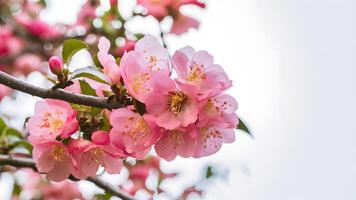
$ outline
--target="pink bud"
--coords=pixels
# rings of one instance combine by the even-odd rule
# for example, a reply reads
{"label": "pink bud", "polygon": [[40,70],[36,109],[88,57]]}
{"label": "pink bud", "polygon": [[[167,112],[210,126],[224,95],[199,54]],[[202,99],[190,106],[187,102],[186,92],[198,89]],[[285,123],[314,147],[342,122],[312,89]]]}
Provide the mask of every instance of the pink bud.
{"label": "pink bud", "polygon": [[63,64],[61,59],[60,58],[56,56],[52,56],[49,60],[49,67],[52,73],[58,76],[61,75],[62,75]]}

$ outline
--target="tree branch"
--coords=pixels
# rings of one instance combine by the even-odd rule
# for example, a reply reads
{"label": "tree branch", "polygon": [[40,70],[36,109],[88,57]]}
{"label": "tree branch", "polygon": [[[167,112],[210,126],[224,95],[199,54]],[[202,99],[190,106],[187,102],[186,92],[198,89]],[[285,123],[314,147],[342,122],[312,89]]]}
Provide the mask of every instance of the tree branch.
{"label": "tree branch", "polygon": [[[31,168],[37,171],[37,169],[34,161],[33,160],[28,158],[12,157],[8,155],[0,155],[0,166],[3,165],[8,165],[13,166],[19,168]],[[90,177],[86,179],[86,180],[93,183],[98,187],[104,190],[112,195],[116,196],[124,200],[134,200],[134,197],[130,196],[131,195],[125,194],[127,193],[118,189],[120,188],[116,188],[110,184],[103,181],[95,177]]]}
{"label": "tree branch", "polygon": [[22,92],[43,98],[47,98],[63,100],[72,103],[101,108],[114,109],[123,107],[122,103],[108,103],[106,98],[90,96],[89,95],[77,94],[73,93],[60,89],[46,89],[38,87],[20,80],[19,80],[12,76],[1,71],[0,72],[0,83],[9,87],[16,90],[22,91]]}

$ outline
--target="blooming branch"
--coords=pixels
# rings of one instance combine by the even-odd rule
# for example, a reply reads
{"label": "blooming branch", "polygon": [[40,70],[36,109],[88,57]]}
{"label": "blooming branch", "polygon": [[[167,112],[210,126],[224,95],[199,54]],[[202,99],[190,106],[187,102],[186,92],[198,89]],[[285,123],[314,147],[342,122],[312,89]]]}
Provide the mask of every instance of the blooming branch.
{"label": "blooming branch", "polygon": [[47,98],[63,100],[72,103],[101,108],[113,109],[122,107],[121,103],[108,103],[106,98],[101,97],[97,97],[86,95],[80,94],[76,94],[60,89],[52,90],[54,89],[47,89],[41,88],[25,82],[17,79],[10,75],[0,71],[0,83],[9,87],[16,90],[22,91],[22,92],[43,98]]}
{"label": "blooming branch", "polygon": [[[35,163],[32,159],[26,158],[13,157],[6,155],[0,155],[0,165],[8,165],[13,166],[19,168],[31,168],[37,171],[37,169]],[[92,182],[93,183],[100,188],[104,190],[112,195],[116,196],[124,200],[132,200],[135,198],[131,196],[122,191],[117,188],[115,188],[111,185],[108,183],[106,183],[97,178],[91,177],[90,177],[85,180]]]}

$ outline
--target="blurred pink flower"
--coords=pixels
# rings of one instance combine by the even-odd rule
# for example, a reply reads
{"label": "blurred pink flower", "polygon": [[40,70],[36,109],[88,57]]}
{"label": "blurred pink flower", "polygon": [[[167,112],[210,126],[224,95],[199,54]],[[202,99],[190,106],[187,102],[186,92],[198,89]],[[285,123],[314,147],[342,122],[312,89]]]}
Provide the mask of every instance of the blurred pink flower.
{"label": "blurred pink flower", "polygon": [[76,165],[72,173],[76,178],[83,179],[95,176],[99,166],[105,167],[106,171],[111,174],[120,173],[122,166],[122,162],[120,158],[116,156],[110,147],[109,137],[108,133],[102,131],[94,132],[93,142],[81,138],[70,141],[68,145],[69,151],[76,163]]}
{"label": "blurred pink flower", "polygon": [[146,8],[148,12],[148,14],[153,16],[160,20],[164,18],[167,14],[168,16],[168,12],[167,8],[171,2],[171,0],[137,0],[137,4],[138,4]]}
{"label": "blurred pink flower", "polygon": [[196,121],[199,110],[198,102],[190,94],[183,90],[179,90],[174,81],[164,76],[154,77],[155,82],[153,87],[153,91],[148,95],[145,102],[148,113],[153,115],[156,117],[155,121],[158,126],[166,128],[172,130],[177,128],[181,126],[185,127],[192,123]]}
{"label": "blurred pink flower", "polygon": [[1,42],[0,43],[0,57],[5,56],[19,52],[23,46],[23,42],[19,39],[13,35],[11,28],[12,27],[6,26],[0,26],[0,41],[3,41]]}
{"label": "blurred pink flower", "polygon": [[135,50],[125,53],[121,60],[120,67],[122,77],[129,94],[141,102],[145,102],[146,97],[152,89],[151,78],[152,74],[160,73],[163,76],[169,76],[170,69],[169,64],[169,58],[167,52],[153,35],[147,35],[137,42],[135,46]]}
{"label": "blurred pink flower", "polygon": [[91,24],[90,25],[91,20],[92,20],[96,17],[96,13],[95,12],[97,7],[96,3],[93,3],[93,1],[86,1],[81,8],[77,16],[77,20],[75,26],[80,25],[78,26],[82,26],[87,30],[90,28]]}
{"label": "blurred pink flower", "polygon": [[31,136],[35,137],[39,139],[54,139],[59,135],[63,138],[67,138],[77,131],[78,127],[78,122],[76,118],[76,111],[72,109],[69,103],[59,100],[49,99],[45,99],[45,100],[37,102],[35,106],[35,115],[30,118],[27,124],[28,130]]}
{"label": "blurred pink flower", "polygon": [[122,57],[123,56],[125,52],[130,52],[128,51],[134,50],[136,42],[135,41],[127,40],[126,40],[125,44],[122,46],[117,48],[116,52],[115,50],[115,55]]}
{"label": "blurred pink flower", "polygon": [[104,74],[109,78],[112,84],[119,84],[120,82],[121,77],[119,67],[114,57],[110,54],[109,55],[110,45],[110,41],[104,37],[101,37],[98,44],[99,51],[97,55],[100,62],[103,67]]}
{"label": "blurred pink flower", "polygon": [[142,116],[134,112],[127,108],[122,108],[112,111],[110,118],[110,123],[113,127],[110,132],[110,137],[113,145],[119,143],[120,147],[122,143],[123,144],[127,153],[140,159],[144,158],[150,149],[153,144],[159,139],[160,135],[160,131],[154,123],[154,119],[150,116],[146,114]]}
{"label": "blurred pink flower", "polygon": [[11,89],[8,87],[4,85],[1,85],[0,83],[0,101],[6,96],[10,94],[11,93]]}
{"label": "blurred pink flower", "polygon": [[[56,140],[44,140],[38,141],[38,139],[36,143],[32,143],[33,147],[33,158],[36,163],[36,166],[39,172],[46,173],[48,178],[53,181],[58,181],[56,182],[62,181],[68,178],[70,174],[73,169],[73,165],[69,154],[66,146],[62,143]],[[32,137],[30,134],[29,138],[30,142]]]}
{"label": "blurred pink flower", "polygon": [[177,82],[180,87],[193,92],[199,100],[216,95],[221,93],[225,90],[232,86],[232,81],[228,77],[224,70],[220,65],[214,64],[214,58],[208,52],[204,51],[200,51],[196,52],[192,47],[188,46],[183,48],[176,51],[172,58],[172,64],[177,72],[178,76]]}
{"label": "blurred pink flower", "polygon": [[53,39],[62,36],[62,33],[61,33],[53,26],[46,23],[47,22],[42,21],[38,18],[32,18],[29,14],[25,13],[21,13],[15,16],[15,18],[17,22],[18,23],[24,27],[29,33],[42,39]]}
{"label": "blurred pink flower", "polygon": [[173,23],[170,32],[171,33],[178,35],[180,35],[186,32],[191,28],[198,29],[200,22],[195,19],[191,17],[183,15],[183,14],[180,13],[176,15],[173,21]]}
{"label": "blurred pink flower", "polygon": [[26,53],[16,58],[15,63],[14,61],[14,66],[17,71],[22,74],[27,75],[32,72],[35,71],[43,71],[43,65],[42,61],[40,57],[34,54],[28,53]]}
{"label": "blurred pink flower", "polygon": [[69,180],[66,180],[61,182],[43,186],[45,187],[41,187],[42,197],[43,199],[48,200],[74,200],[72,199],[82,200],[84,199],[82,195],[79,190],[77,183],[68,181]]}

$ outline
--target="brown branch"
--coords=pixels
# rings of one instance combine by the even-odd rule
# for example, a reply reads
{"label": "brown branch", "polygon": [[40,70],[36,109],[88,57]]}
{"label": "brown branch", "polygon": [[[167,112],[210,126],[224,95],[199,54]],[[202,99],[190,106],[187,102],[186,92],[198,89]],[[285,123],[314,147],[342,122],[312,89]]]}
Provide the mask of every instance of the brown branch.
{"label": "brown branch", "polygon": [[100,97],[96,97],[87,95],[71,93],[62,89],[46,89],[38,87],[20,80],[19,80],[12,76],[1,71],[0,72],[0,83],[13,89],[18,90],[31,95],[36,96],[43,98],[47,98],[63,100],[72,103],[89,106],[101,108],[114,109],[123,107],[122,103],[108,103],[106,98]]}
{"label": "brown branch", "polygon": [[[33,160],[28,158],[12,157],[8,155],[0,155],[0,166],[2,165],[6,165],[13,166],[19,168],[31,168],[37,171],[37,169],[34,161]],[[103,181],[95,177],[90,177],[86,179],[86,180],[93,183],[98,187],[109,193],[114,196],[116,196],[124,200],[134,200],[134,197],[133,197],[129,195],[125,193],[127,192],[122,191],[118,188],[116,188],[110,184]]]}

